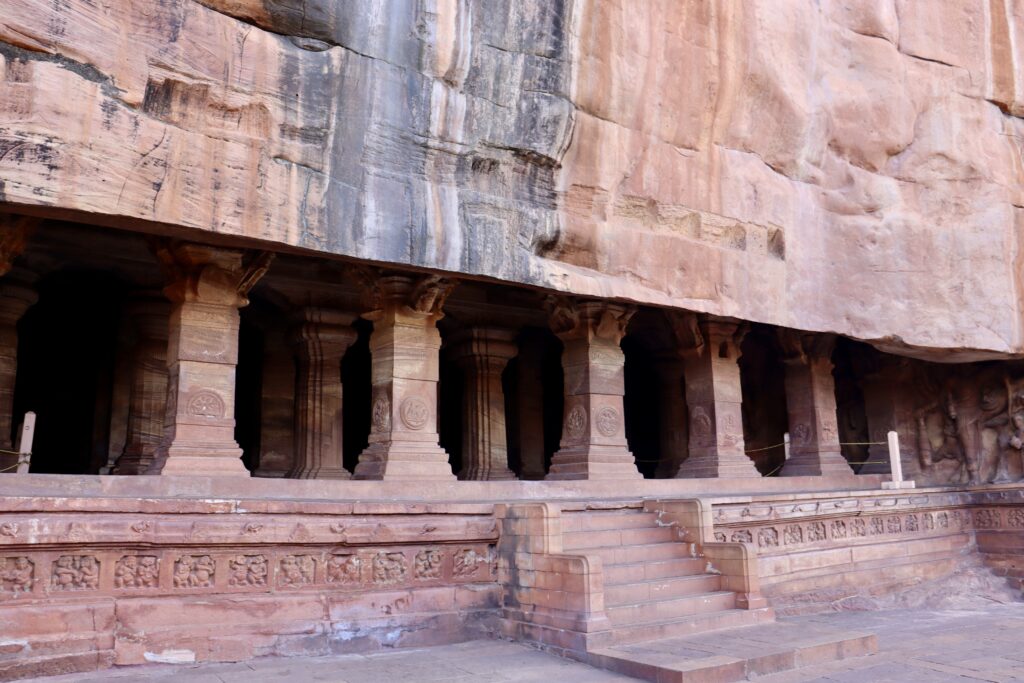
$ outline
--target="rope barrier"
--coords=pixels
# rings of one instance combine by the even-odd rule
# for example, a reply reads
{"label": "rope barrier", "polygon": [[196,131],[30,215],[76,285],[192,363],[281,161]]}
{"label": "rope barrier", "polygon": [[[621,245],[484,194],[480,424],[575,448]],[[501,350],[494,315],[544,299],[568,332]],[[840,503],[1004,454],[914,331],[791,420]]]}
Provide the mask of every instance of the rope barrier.
{"label": "rope barrier", "polygon": [[0,449],[0,454],[18,455],[22,455],[23,454],[18,451],[14,451],[2,449]]}
{"label": "rope barrier", "polygon": [[7,472],[16,469],[20,463],[15,463],[15,464],[9,467],[2,469],[0,469],[0,473]]}

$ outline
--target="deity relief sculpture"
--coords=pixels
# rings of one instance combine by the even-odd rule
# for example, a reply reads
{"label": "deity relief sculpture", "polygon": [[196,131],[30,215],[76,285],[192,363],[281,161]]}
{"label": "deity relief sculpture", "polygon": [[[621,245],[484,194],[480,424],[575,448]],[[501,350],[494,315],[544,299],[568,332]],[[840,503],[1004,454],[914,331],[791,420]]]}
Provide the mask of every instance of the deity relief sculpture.
{"label": "deity relief sculpture", "polygon": [[404,581],[407,571],[407,560],[402,552],[380,552],[375,555],[373,561],[373,579],[374,583],[385,585],[393,585]]}
{"label": "deity relief sculpture", "polygon": [[327,583],[335,583],[345,585],[352,585],[360,583],[361,579],[361,571],[362,561],[357,555],[332,555],[329,559],[326,566],[326,579]]}
{"label": "deity relief sculpture", "polygon": [[418,580],[440,579],[443,559],[443,555],[441,551],[436,549],[425,549],[417,553],[415,557],[415,563],[414,576]]}
{"label": "deity relief sculpture", "polygon": [[265,586],[267,583],[268,567],[266,558],[262,555],[237,555],[228,562],[230,571],[228,582],[230,586]]}
{"label": "deity relief sculpture", "polygon": [[157,588],[159,578],[159,562],[156,556],[141,556],[129,555],[123,557],[117,562],[114,572],[114,586],[119,589],[140,588]]}
{"label": "deity relief sculpture", "polygon": [[99,562],[93,556],[76,556],[66,555],[60,557],[54,562],[51,583],[51,588],[58,591],[91,590],[98,588],[99,576]]}
{"label": "deity relief sculpture", "polygon": [[486,555],[481,554],[473,549],[465,549],[455,554],[453,564],[453,574],[458,577],[466,577],[477,576],[480,567],[489,561]]}
{"label": "deity relief sculpture", "polygon": [[22,556],[0,558],[0,593],[22,594],[31,592],[34,578],[34,564],[29,558]]}
{"label": "deity relief sculpture", "polygon": [[313,583],[315,572],[315,563],[312,557],[305,555],[288,555],[281,559],[278,577],[278,585],[285,587],[297,587]]}
{"label": "deity relief sculpture", "polygon": [[184,555],[175,562],[172,582],[175,588],[208,588],[214,585],[216,565],[213,559],[208,555],[195,556]]}

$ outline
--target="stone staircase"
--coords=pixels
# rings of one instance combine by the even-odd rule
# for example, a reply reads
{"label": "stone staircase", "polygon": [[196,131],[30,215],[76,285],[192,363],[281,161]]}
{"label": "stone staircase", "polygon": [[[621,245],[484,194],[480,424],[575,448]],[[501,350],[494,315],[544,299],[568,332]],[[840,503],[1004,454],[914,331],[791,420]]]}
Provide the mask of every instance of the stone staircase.
{"label": "stone staircase", "polygon": [[561,514],[562,554],[600,558],[603,577],[603,605],[610,629],[588,635],[585,653],[566,653],[595,666],[657,683],[692,681],[729,682],[878,651],[874,634],[811,630],[783,622],[777,623],[770,607],[747,608],[736,591],[724,589],[725,578],[701,552],[697,544],[683,541],[684,532],[677,525],[660,522],[658,513],[639,507],[626,507],[617,509],[566,511]]}
{"label": "stone staircase", "polygon": [[1009,586],[1014,590],[1020,592],[1024,598],[1024,556],[1009,554],[987,554],[983,557],[985,565],[990,568],[995,575],[1005,577]]}
{"label": "stone staircase", "polygon": [[567,512],[562,515],[563,552],[600,557],[603,566],[605,612],[612,626],[608,644],[621,644],[688,635],[705,631],[763,623],[773,618],[770,608],[750,610],[736,608],[736,592],[722,589],[722,576],[710,566],[705,558],[696,556],[695,545],[681,541],[678,527],[658,525],[657,514],[639,509]]}

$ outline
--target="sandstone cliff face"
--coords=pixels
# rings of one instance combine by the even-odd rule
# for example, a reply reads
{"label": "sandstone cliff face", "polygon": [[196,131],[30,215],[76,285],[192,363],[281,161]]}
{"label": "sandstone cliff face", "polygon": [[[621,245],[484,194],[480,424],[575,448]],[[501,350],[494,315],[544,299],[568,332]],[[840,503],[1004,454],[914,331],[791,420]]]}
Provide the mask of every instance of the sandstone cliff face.
{"label": "sandstone cliff face", "polygon": [[304,0],[7,0],[0,21],[0,203],[73,211],[81,220],[202,230],[379,261],[416,265],[593,295],[683,307],[803,329],[835,331],[909,353],[964,357],[1024,352],[1021,303],[1024,208],[1024,3],[1020,0],[692,0]]}

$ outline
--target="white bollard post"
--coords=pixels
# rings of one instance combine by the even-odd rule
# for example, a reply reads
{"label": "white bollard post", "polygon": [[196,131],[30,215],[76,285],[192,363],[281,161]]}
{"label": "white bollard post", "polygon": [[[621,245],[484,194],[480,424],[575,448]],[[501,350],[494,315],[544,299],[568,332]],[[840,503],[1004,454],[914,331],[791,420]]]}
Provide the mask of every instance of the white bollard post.
{"label": "white bollard post", "polygon": [[36,416],[34,412],[29,411],[25,415],[19,438],[19,444],[18,449],[19,453],[18,460],[17,474],[28,474],[30,467],[31,454],[33,442]]}
{"label": "white bollard post", "polygon": [[790,458],[790,435],[787,431],[784,435],[784,458],[787,462]]}
{"label": "white bollard post", "polygon": [[906,481],[903,479],[901,455],[900,453],[898,432],[894,431],[889,431],[887,437],[892,481],[882,483],[882,488],[887,489],[896,489],[915,488],[915,481]]}

